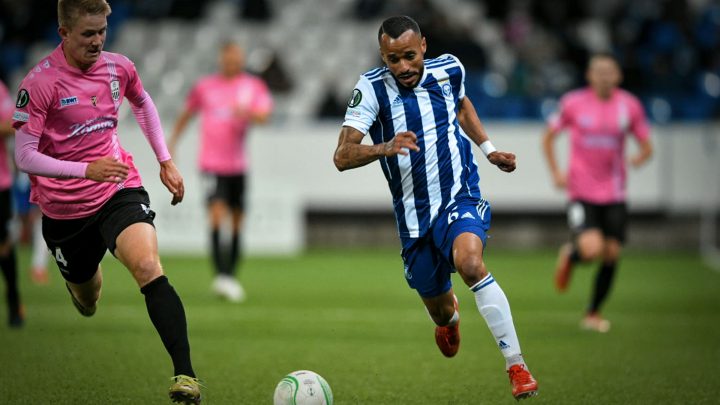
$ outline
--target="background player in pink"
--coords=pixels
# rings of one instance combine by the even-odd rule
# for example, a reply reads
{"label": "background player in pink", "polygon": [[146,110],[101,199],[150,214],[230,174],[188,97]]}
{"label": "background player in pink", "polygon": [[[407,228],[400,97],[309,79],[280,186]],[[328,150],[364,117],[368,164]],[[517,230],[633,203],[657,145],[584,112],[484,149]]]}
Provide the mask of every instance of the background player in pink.
{"label": "background player in pink", "polygon": [[88,317],[94,315],[102,286],[102,274],[99,264],[107,249],[129,269],[144,296],[150,318],[173,361],[175,375],[169,394],[173,402],[200,403],[200,388],[191,365],[185,313],[180,299],[164,274],[160,263],[150,201],[130,155],[120,145],[117,132],[118,111],[124,97],[130,101],[133,113],[159,161],[161,180],[171,193],[173,205],[182,201],[184,193],[183,180],[167,150],[155,105],[144,89],[132,62],[122,55],[103,51],[110,8],[106,0],[58,0],[59,33],[63,41],[52,53],[38,63],[21,83],[13,117],[16,134],[16,162],[18,167],[31,175],[31,200],[39,205],[43,213],[43,236],[64,278],[73,303],[81,314]]}
{"label": "background player in pink", "polygon": [[[207,185],[207,196],[211,233],[210,238],[213,263],[216,273],[212,289],[219,295],[233,302],[241,302],[245,297],[245,292],[236,277],[237,264],[241,255],[241,232],[245,206],[246,174],[249,164],[246,148],[247,133],[251,124],[267,122],[272,110],[272,100],[266,85],[261,79],[244,72],[244,52],[236,43],[228,42],[221,46],[219,54],[219,72],[200,79],[189,93],[185,108],[177,120],[168,146],[173,153],[181,135],[191,118],[199,111],[201,118],[201,131],[199,155],[199,165]],[[231,231],[230,241],[222,241],[222,226],[229,223]]]}
{"label": "background player in pink", "polygon": [[8,307],[8,323],[10,327],[18,328],[23,325],[24,317],[20,299],[17,276],[17,263],[15,249],[12,239],[9,233],[9,225],[12,218],[12,201],[11,190],[12,180],[6,147],[6,140],[14,135],[11,119],[14,107],[6,86],[0,80],[0,266],[6,286],[5,296]]}
{"label": "background player in pink", "polygon": [[[617,61],[609,54],[597,54],[590,59],[586,75],[589,87],[573,91],[562,97],[559,110],[550,120],[543,138],[543,149],[557,188],[566,188],[569,201],[568,220],[573,234],[572,243],[563,246],[560,251],[555,278],[556,288],[561,292],[566,291],[574,265],[580,262],[600,259],[600,268],[597,274],[591,301],[580,327],[601,332],[608,332],[611,323],[600,316],[600,309],[610,290],[626,233],[626,186],[625,141],[628,134],[632,133],[639,145],[639,152],[629,160],[635,168],[645,163],[652,154],[648,124],[641,104],[638,99],[628,92],[619,88],[622,77]],[[561,170],[555,157],[553,142],[556,136],[564,129],[570,129],[570,160],[567,172]]]}

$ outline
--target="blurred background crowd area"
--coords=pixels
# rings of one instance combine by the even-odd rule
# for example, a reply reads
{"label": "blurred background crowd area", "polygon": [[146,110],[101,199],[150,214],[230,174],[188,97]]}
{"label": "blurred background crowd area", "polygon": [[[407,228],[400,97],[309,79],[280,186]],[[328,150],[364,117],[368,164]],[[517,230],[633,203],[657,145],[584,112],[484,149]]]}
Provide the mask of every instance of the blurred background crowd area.
{"label": "blurred background crowd area", "polygon": [[[600,1],[546,0],[220,0],[210,1],[188,0],[110,0],[113,9],[105,50],[124,53],[135,62],[148,91],[155,99],[163,117],[175,116],[194,80],[215,70],[218,45],[226,39],[236,40],[246,48],[248,69],[266,79],[277,102],[275,121],[342,119],[346,102],[359,74],[380,64],[376,35],[380,22],[389,15],[406,14],[417,19],[428,41],[428,58],[449,52],[459,57],[467,69],[466,89],[482,118],[502,120],[539,120],[553,111],[560,96],[567,91],[584,85],[584,70],[589,54],[610,51],[620,60],[625,76],[623,87],[639,95],[654,122],[681,121],[702,121],[720,118],[720,3],[712,0],[608,0]],[[55,0],[0,0],[0,78],[14,88],[31,66],[58,44]]]}

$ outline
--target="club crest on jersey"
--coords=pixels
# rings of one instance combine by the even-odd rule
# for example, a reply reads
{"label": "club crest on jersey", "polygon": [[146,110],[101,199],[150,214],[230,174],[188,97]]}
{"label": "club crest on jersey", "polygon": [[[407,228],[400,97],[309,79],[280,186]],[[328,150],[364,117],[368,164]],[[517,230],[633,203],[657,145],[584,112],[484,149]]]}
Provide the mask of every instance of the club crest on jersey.
{"label": "club crest on jersey", "polygon": [[449,97],[452,93],[452,88],[450,84],[448,83],[446,83],[442,85],[442,92],[445,97]]}
{"label": "club crest on jersey", "polygon": [[111,94],[112,98],[114,101],[118,101],[120,97],[120,84],[118,80],[113,80],[110,82]]}
{"label": "club crest on jersey", "polygon": [[16,107],[18,108],[22,108],[28,105],[28,104],[30,100],[29,92],[25,89],[24,88],[19,90],[16,102]]}
{"label": "club crest on jersey", "polygon": [[91,104],[92,102],[93,107],[96,107],[97,103],[97,97],[95,96],[91,96],[90,98]]}

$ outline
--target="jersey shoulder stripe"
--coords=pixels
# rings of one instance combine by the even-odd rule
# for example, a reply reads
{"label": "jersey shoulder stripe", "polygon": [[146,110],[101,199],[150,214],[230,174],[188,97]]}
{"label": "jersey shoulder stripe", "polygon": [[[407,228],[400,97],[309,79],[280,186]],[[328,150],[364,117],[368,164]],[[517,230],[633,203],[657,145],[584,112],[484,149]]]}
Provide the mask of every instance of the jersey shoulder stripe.
{"label": "jersey shoulder stripe", "polygon": [[438,63],[430,64],[426,65],[426,68],[431,69],[437,69],[439,68],[452,66],[458,64],[454,61],[447,61],[442,63]]}
{"label": "jersey shoulder stripe", "polygon": [[450,54],[445,54],[436,58],[425,60],[425,67],[438,67],[443,65],[450,64],[454,63],[459,64],[457,58]]}
{"label": "jersey shoulder stripe", "polygon": [[373,81],[371,80],[377,79],[383,76],[384,74],[389,72],[389,69],[386,67],[380,67],[382,68],[377,68],[370,71],[362,75],[363,76],[369,80]]}

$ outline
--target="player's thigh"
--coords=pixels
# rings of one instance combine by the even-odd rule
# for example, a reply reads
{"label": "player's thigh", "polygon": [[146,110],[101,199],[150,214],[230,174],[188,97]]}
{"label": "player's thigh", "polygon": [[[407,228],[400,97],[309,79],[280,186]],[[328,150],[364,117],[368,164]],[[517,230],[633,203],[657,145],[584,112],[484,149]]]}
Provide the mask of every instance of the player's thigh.
{"label": "player's thigh", "polygon": [[450,275],[454,270],[447,261],[443,259],[431,241],[429,236],[417,240],[410,247],[403,249],[401,254],[404,264],[404,271],[406,280],[409,286],[417,291],[420,296],[424,298],[435,297],[446,293],[451,287]]}
{"label": "player's thigh", "polygon": [[140,187],[120,190],[103,206],[98,216],[98,225],[104,242],[112,254],[116,256],[117,245],[119,236],[125,229],[134,224],[139,223],[145,223],[154,229],[154,224],[155,212],[150,208],[151,204],[149,196],[144,188]]}
{"label": "player's thigh", "polygon": [[617,261],[620,257],[622,250],[622,243],[616,239],[612,238],[605,239],[604,248],[602,255],[603,262],[613,262]]}
{"label": "player's thigh", "polygon": [[444,259],[456,268],[466,261],[477,262],[476,267],[482,260],[483,249],[486,245],[491,221],[491,206],[486,200],[478,200],[459,203],[443,211],[433,227],[433,241]]}
{"label": "player's thigh", "polygon": [[245,210],[246,192],[247,187],[246,176],[243,174],[239,174],[227,177],[228,187],[227,186],[228,191],[226,198],[228,205],[234,212],[239,211],[241,212]]}
{"label": "player's thigh", "polygon": [[209,205],[217,201],[222,201],[226,206],[232,192],[232,177],[230,176],[219,175],[214,173],[203,173],[202,178],[203,187],[205,191],[206,199],[206,203]]}
{"label": "player's thigh", "polygon": [[117,247],[115,251],[115,255],[131,273],[139,286],[142,287],[163,274],[158,252],[156,231],[153,226],[144,222],[137,222],[130,225],[123,230],[117,238]]}
{"label": "player's thigh", "polygon": [[567,215],[568,225],[570,229],[572,237],[580,251],[581,256],[585,259],[592,259],[598,256],[602,253],[603,247],[602,218],[601,207],[596,205],[581,201],[572,201],[568,206]]}
{"label": "player's thigh", "polygon": [[95,274],[107,248],[101,236],[98,228],[91,218],[64,220],[58,220],[42,216],[42,234],[48,248],[65,280],[74,284],[83,284],[92,279]]}
{"label": "player's thigh", "polygon": [[606,205],[603,210],[602,227],[603,234],[606,239],[613,239],[621,244],[625,244],[628,220],[627,207],[623,201],[622,203],[618,203]]}

